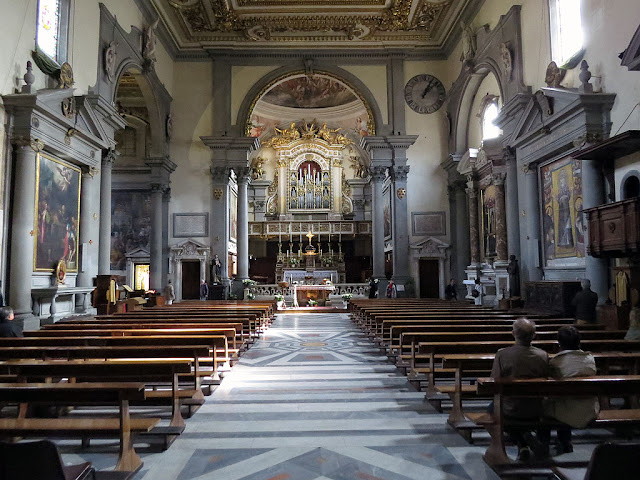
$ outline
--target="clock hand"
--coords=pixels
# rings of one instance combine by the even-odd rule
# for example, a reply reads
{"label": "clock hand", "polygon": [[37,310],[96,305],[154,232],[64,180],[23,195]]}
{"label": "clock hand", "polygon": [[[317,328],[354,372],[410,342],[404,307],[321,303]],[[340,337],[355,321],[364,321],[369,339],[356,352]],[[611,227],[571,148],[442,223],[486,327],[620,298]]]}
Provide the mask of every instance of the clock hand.
{"label": "clock hand", "polygon": [[427,85],[421,96],[421,98],[423,98],[424,99],[427,94],[431,89],[433,82],[433,80],[431,80]]}

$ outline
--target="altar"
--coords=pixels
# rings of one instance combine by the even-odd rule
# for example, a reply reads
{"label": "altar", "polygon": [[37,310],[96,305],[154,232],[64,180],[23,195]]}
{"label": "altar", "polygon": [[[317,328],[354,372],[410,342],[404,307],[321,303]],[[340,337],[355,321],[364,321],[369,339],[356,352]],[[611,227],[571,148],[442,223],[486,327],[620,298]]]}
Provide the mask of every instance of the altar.
{"label": "altar", "polygon": [[283,271],[283,281],[287,282],[290,284],[297,282],[301,284],[304,283],[319,285],[326,279],[330,280],[332,282],[337,283],[339,279],[337,270],[316,270],[310,271],[298,269],[299,270],[287,269]]}
{"label": "altar", "polygon": [[293,306],[295,307],[308,305],[309,300],[316,300],[320,306],[324,306],[325,303],[328,297],[334,290],[336,286],[330,285],[304,285],[294,284],[293,287],[294,292],[293,299]]}

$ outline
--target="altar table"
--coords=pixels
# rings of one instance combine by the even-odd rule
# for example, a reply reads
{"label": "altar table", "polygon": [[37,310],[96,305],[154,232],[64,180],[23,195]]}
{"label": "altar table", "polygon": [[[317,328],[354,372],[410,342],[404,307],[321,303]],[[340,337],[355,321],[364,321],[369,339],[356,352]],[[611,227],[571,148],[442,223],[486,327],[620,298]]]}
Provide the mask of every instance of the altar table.
{"label": "altar table", "polygon": [[332,285],[303,285],[293,285],[294,292],[293,305],[296,307],[301,306],[307,306],[310,299],[316,300],[319,305],[323,305],[331,292],[336,288]]}

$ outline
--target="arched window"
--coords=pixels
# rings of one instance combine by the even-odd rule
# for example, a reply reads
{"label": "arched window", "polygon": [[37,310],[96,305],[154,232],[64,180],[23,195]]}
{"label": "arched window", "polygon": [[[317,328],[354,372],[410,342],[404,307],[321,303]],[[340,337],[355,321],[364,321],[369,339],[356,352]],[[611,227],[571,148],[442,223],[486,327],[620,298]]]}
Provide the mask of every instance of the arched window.
{"label": "arched window", "polygon": [[481,113],[482,129],[482,137],[483,141],[489,139],[495,138],[501,135],[502,132],[500,128],[493,123],[497,119],[499,112],[498,97],[488,94],[483,101],[484,106]]}
{"label": "arched window", "polygon": [[552,51],[552,59],[561,67],[573,62],[569,62],[580,56],[583,48],[583,35],[581,17],[581,0],[549,0],[551,45]]}
{"label": "arched window", "polygon": [[623,186],[623,200],[639,197],[640,195],[640,179],[635,175],[631,175],[624,181]]}
{"label": "arched window", "polygon": [[42,55],[47,57],[55,62],[59,65],[66,61],[68,24],[69,18],[69,0],[38,0],[36,39],[36,50]]}

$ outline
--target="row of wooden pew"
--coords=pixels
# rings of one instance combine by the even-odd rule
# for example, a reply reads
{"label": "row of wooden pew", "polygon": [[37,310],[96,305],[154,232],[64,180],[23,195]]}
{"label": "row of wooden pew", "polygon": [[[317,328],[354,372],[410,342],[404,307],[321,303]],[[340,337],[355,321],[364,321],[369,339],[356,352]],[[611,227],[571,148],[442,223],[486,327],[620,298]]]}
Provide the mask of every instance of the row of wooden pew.
{"label": "row of wooden pew", "polygon": [[[116,469],[126,478],[143,465],[134,448],[134,442],[159,435],[166,449],[184,429],[183,407],[190,417],[220,381],[221,370],[229,368],[248,347],[268,328],[273,317],[273,304],[266,302],[186,302],[170,306],[155,307],[135,312],[62,321],[25,334],[25,338],[0,338],[0,400],[0,411],[10,414],[9,418],[0,418],[0,435],[5,439],[13,437],[60,437],[81,438],[84,446],[88,446],[92,438],[120,438],[120,450]],[[168,424],[160,426],[161,418],[130,414],[130,406],[166,406],[170,416]],[[76,408],[86,405],[117,408],[117,416],[96,416],[86,409]],[[53,407],[67,415],[50,415]]]}
{"label": "row of wooden pew", "polygon": [[[640,411],[637,400],[640,390],[640,341],[624,341],[625,330],[605,330],[603,325],[580,326],[583,350],[594,352],[599,375],[593,378],[561,380],[537,379],[509,383],[492,381],[489,377],[496,350],[513,344],[512,327],[514,319],[525,316],[536,322],[536,337],[533,344],[552,355],[558,352],[557,331],[561,326],[573,323],[573,319],[523,312],[506,312],[459,302],[419,299],[350,299],[351,317],[372,340],[378,344],[415,385],[426,390],[426,399],[440,412],[445,404],[450,405],[448,423],[469,441],[473,440],[472,431],[486,429],[491,436],[491,442],[484,457],[487,463],[500,472],[511,463],[505,452],[503,433],[504,422],[500,409],[503,396],[567,396],[582,392],[600,396],[602,411],[598,418],[591,426],[632,429],[640,425]],[[625,396],[630,408],[613,410],[609,401],[612,396]],[[492,415],[483,411],[477,412],[478,400],[493,401],[497,407]]]}

